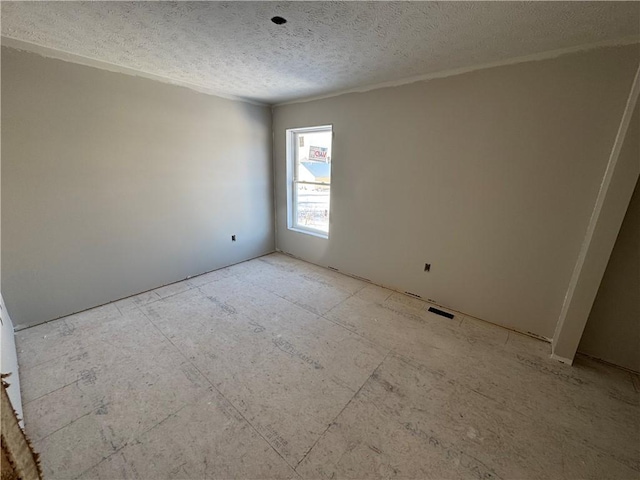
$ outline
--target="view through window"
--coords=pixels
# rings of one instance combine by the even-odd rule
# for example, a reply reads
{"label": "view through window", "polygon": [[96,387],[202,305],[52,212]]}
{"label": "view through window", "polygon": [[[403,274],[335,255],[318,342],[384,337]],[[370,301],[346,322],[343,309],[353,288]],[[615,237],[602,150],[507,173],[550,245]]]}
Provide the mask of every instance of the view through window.
{"label": "view through window", "polygon": [[332,127],[327,126],[287,130],[287,144],[290,182],[289,209],[289,228],[306,231],[328,237],[329,229],[330,195],[331,181]]}

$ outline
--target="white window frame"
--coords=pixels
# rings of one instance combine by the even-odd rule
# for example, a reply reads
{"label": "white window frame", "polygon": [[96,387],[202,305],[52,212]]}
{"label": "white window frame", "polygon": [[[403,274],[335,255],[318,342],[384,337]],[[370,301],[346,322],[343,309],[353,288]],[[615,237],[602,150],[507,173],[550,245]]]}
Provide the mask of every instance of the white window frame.
{"label": "white window frame", "polygon": [[[325,125],[309,127],[292,128],[286,130],[286,161],[287,167],[286,171],[287,177],[287,228],[290,230],[311,235],[322,238],[328,239],[330,233],[307,226],[297,224],[297,204],[296,197],[297,193],[296,184],[302,184],[324,186],[328,186],[331,199],[331,183],[299,181],[295,178],[295,167],[296,153],[295,134],[305,133],[322,132],[330,131],[332,136],[332,144],[331,148],[333,157],[333,125]],[[331,218],[331,210],[328,217]]]}

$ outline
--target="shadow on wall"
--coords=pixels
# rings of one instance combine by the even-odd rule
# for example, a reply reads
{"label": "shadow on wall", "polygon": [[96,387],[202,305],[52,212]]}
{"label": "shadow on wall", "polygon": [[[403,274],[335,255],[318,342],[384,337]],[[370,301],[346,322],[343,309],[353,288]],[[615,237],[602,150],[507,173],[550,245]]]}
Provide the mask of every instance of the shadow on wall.
{"label": "shadow on wall", "polygon": [[640,372],[640,183],[637,183],[594,303],[579,347],[579,351],[600,359]]}

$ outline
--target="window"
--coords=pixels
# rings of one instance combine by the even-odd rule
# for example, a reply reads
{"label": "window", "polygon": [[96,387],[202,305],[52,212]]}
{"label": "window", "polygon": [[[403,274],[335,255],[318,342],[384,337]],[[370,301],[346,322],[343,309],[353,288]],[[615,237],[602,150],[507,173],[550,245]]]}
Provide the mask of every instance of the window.
{"label": "window", "polygon": [[290,129],[286,131],[287,153],[288,209],[288,228],[294,230],[328,238],[329,229],[331,175],[332,135],[332,125],[314,127]]}

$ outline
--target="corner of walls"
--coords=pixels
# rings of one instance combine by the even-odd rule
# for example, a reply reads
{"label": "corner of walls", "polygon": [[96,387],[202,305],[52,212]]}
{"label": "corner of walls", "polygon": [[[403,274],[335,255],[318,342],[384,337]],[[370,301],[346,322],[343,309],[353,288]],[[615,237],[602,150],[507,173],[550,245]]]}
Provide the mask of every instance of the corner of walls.
{"label": "corner of walls", "polygon": [[640,182],[637,182],[634,192],[601,283],[578,348],[578,353],[626,368],[640,373],[640,278]]}
{"label": "corner of walls", "polygon": [[[474,71],[450,77],[305,102],[277,105],[273,112],[277,231],[276,248],[315,264],[332,265],[341,270],[429,298],[436,303],[521,332],[552,338],[598,191],[637,64],[637,44],[575,52],[568,55]],[[332,186],[331,237],[327,240],[312,238],[286,229],[285,130],[289,128],[334,123],[335,177]],[[436,268],[427,276],[419,266],[431,260]]]}
{"label": "corner of walls", "polygon": [[270,105],[270,119],[271,141],[271,158],[272,180],[272,194],[273,216],[273,237],[274,253],[279,251],[277,247],[278,243],[278,224],[277,193],[276,189],[277,179],[275,151],[275,136],[274,119],[275,105]]}
{"label": "corner of walls", "polygon": [[2,286],[16,328],[35,325],[274,251],[273,168],[271,113],[268,106],[227,99],[138,76],[106,70],[2,46],[2,204],[2,248],[3,254]]}
{"label": "corner of walls", "polygon": [[54,59],[116,73],[147,79],[166,84],[186,88],[196,92],[229,100],[241,102],[259,106],[267,106],[266,103],[248,98],[232,95],[200,85],[194,84],[183,80],[179,80],[106,61],[96,59],[54,48],[2,35],[0,38],[0,46],[20,51],[33,53],[46,58]]}
{"label": "corner of walls", "polygon": [[551,353],[550,356],[551,359],[555,360],[570,366],[573,364],[573,359],[562,357],[557,355],[553,353]]}
{"label": "corner of walls", "polygon": [[624,142],[628,139],[629,125],[635,120],[631,133],[637,133],[640,113],[635,109],[640,91],[640,64],[636,71],[626,104],[611,151],[607,165],[586,232],[567,290],[552,342],[552,358],[563,358],[572,360],[575,356],[600,285],[640,173],[640,163],[633,149],[629,152],[624,152],[622,147],[635,146]]}

